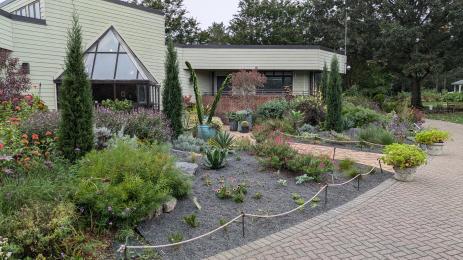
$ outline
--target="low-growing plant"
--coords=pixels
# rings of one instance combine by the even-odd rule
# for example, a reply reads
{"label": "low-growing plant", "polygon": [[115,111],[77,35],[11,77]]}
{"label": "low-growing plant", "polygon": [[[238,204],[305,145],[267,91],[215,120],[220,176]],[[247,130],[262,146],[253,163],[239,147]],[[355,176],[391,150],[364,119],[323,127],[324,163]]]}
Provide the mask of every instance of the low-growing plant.
{"label": "low-growing plant", "polygon": [[350,103],[345,103],[343,106],[343,110],[342,114],[344,119],[344,121],[348,124],[343,127],[347,129],[350,128],[356,128],[363,127],[372,123],[378,122],[381,123],[385,122],[385,116],[373,110],[359,106],[356,106]]}
{"label": "low-growing plant", "polygon": [[308,174],[304,174],[304,175],[297,176],[296,179],[296,183],[297,185],[301,185],[308,182],[315,180],[315,178],[307,175]]}
{"label": "low-growing plant", "polygon": [[344,159],[340,161],[339,165],[339,169],[342,171],[346,171],[354,167],[356,162],[354,160],[347,158],[348,159]]}
{"label": "low-growing plant", "polygon": [[300,194],[298,193],[292,193],[291,196],[292,200],[297,200],[301,198],[302,198]]}
{"label": "low-growing plant", "polygon": [[143,219],[172,197],[181,198],[189,194],[192,182],[175,167],[174,158],[170,155],[168,147],[159,145],[140,145],[136,146],[128,144],[123,141],[118,141],[117,145],[102,151],[93,151],[83,158],[77,165],[77,190],[75,198],[79,207],[85,209],[87,219],[93,223],[97,229],[108,229],[114,226],[133,225]]}
{"label": "low-growing plant", "polygon": [[222,187],[221,185],[217,191],[216,189],[216,196],[220,199],[228,199],[232,198],[233,194],[232,192],[232,188],[231,188],[227,185],[226,184],[222,184]]}
{"label": "low-growing plant", "polygon": [[184,222],[188,225],[193,228],[197,228],[199,225],[200,224],[197,218],[196,214],[192,213],[194,214],[188,215],[183,217]]}
{"label": "low-growing plant", "polygon": [[269,167],[275,169],[280,169],[287,168],[287,163],[293,158],[297,155],[297,152],[286,143],[279,141],[270,140],[263,143],[258,144],[256,148],[256,152],[259,157],[261,157],[261,161],[264,166]]}
{"label": "low-growing plant", "polygon": [[241,151],[248,152],[253,150],[254,145],[251,139],[249,138],[236,138],[235,143],[234,141],[233,149],[236,151]]}
{"label": "low-growing plant", "polygon": [[333,166],[332,161],[325,157],[315,157],[311,155],[301,155],[297,154],[297,155],[293,157],[289,160],[287,164],[290,171],[298,173],[303,173],[309,177],[313,178],[316,182],[321,180],[323,174],[333,171]]}
{"label": "low-growing plant", "polygon": [[126,99],[122,100],[117,100],[119,99],[113,100],[107,99],[109,100],[106,100],[102,101],[102,106],[105,108],[115,111],[129,111],[133,109],[133,105],[132,101]]}
{"label": "low-growing plant", "polygon": [[232,150],[232,148],[235,142],[235,138],[228,132],[219,132],[216,136],[211,139],[210,138],[209,144],[213,147],[220,148],[218,149]]}
{"label": "low-growing plant", "polygon": [[278,181],[277,179],[277,184],[281,187],[287,187],[287,184],[288,186],[287,180],[283,179],[279,179]]}
{"label": "low-growing plant", "polygon": [[233,198],[232,198],[235,203],[243,203],[245,200],[245,194],[244,194],[240,192],[237,192],[233,194]]}
{"label": "low-growing plant", "polygon": [[427,154],[418,147],[414,145],[400,144],[393,144],[385,147],[383,157],[381,158],[386,164],[394,166],[396,168],[403,169],[408,168],[412,168],[420,166],[426,163],[427,159]]}
{"label": "low-growing plant", "polygon": [[437,143],[443,143],[449,140],[450,136],[448,132],[435,129],[430,129],[432,130],[425,130],[420,132],[416,134],[415,139],[417,143],[421,144],[425,144],[429,145]]}
{"label": "low-growing plant", "polygon": [[182,134],[184,135],[180,135],[177,139],[173,141],[173,145],[174,149],[191,152],[199,153],[203,151],[206,146],[206,144],[202,139],[196,138],[189,134]]}
{"label": "low-growing plant", "polygon": [[262,193],[258,192],[256,192],[253,197],[253,199],[258,200],[262,199],[263,196]]}
{"label": "low-growing plant", "polygon": [[361,141],[365,141],[371,143],[385,145],[389,145],[395,142],[395,139],[393,134],[385,129],[381,127],[373,126],[369,126],[369,127],[362,129],[359,133],[359,138]]}
{"label": "low-growing plant", "polygon": [[[219,226],[223,226],[229,222],[225,219],[221,219],[223,218],[219,219]],[[228,230],[228,226],[227,226],[223,228],[224,232],[227,232]]]}
{"label": "low-growing plant", "polygon": [[168,241],[171,243],[178,243],[183,241],[183,234],[180,233],[180,232],[176,232],[171,234],[168,236]]}
{"label": "low-growing plant", "polygon": [[212,149],[207,149],[206,152],[205,162],[204,164],[207,168],[215,170],[225,167],[227,154],[228,154],[228,150],[221,149],[217,148],[210,148]]}
{"label": "low-growing plant", "polygon": [[289,114],[289,119],[292,124],[292,125],[294,129],[298,129],[298,128],[304,121],[304,113],[299,111],[291,110]]}

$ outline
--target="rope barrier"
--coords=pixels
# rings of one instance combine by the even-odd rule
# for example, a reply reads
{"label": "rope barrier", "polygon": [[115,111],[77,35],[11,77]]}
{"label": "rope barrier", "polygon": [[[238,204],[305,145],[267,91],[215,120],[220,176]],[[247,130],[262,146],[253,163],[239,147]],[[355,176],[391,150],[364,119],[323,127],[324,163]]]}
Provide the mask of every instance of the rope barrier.
{"label": "rope barrier", "polygon": [[366,141],[355,141],[351,140],[349,141],[335,140],[319,137],[321,136],[300,136],[283,133],[285,136],[297,139],[306,140],[319,140],[330,143],[345,144],[366,144],[371,146],[384,147],[385,147],[385,145],[373,143]]}
{"label": "rope barrier", "polygon": [[345,182],[336,184],[327,184],[320,189],[312,198],[303,204],[289,211],[277,214],[271,215],[267,215],[247,214],[243,212],[228,222],[221,226],[200,236],[176,243],[160,245],[150,246],[135,246],[121,245],[117,252],[124,253],[125,259],[127,259],[127,250],[132,249],[156,249],[170,247],[178,246],[184,244],[195,241],[210,235],[220,230],[221,230],[235,222],[242,217],[243,233],[244,236],[244,217],[259,218],[272,218],[281,217],[292,213],[302,208],[308,204],[312,202],[325,190],[325,205],[327,202],[327,195],[329,187],[336,187],[343,186],[355,180],[359,181],[361,176],[365,176],[369,175],[375,171],[376,167],[373,167],[368,173],[359,174],[353,178]]}

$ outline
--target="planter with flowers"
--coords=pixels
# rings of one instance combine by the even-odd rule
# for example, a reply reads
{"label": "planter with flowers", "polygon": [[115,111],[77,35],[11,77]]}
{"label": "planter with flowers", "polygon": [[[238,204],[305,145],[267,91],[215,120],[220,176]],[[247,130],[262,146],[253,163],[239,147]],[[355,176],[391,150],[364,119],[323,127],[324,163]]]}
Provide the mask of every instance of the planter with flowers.
{"label": "planter with flowers", "polygon": [[417,168],[427,162],[427,156],[425,152],[418,147],[414,145],[400,144],[393,144],[387,146],[384,150],[384,154],[381,160],[387,164],[393,166],[395,173],[394,178],[399,181],[408,182],[413,181],[416,175]]}
{"label": "planter with flowers", "polygon": [[415,138],[416,142],[422,145],[425,145],[427,151],[429,155],[432,155],[437,156],[442,154],[443,152],[444,143],[449,140],[450,136],[448,132],[435,129],[430,129],[432,130],[425,130],[418,133],[417,134]]}

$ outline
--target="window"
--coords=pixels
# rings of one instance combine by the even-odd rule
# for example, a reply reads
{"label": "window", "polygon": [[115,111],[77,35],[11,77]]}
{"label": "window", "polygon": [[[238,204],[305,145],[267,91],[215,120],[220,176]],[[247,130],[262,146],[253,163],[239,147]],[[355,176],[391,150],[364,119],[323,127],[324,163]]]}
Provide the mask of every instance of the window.
{"label": "window", "polygon": [[31,18],[40,19],[43,17],[41,15],[40,0],[39,0],[20,8],[12,13],[17,15]]}
{"label": "window", "polygon": [[90,79],[97,80],[145,80],[148,78],[138,69],[142,66],[137,66],[138,62],[130,53],[125,50],[129,48],[121,42],[120,38],[117,37],[115,32],[111,29],[93,45],[88,50],[85,55],[85,61],[86,71],[88,74]]}
{"label": "window", "polygon": [[293,72],[289,71],[273,71],[269,72],[264,72],[264,73],[267,78],[267,82],[264,87],[264,92],[267,90],[271,91],[278,90],[282,90],[284,89],[282,88],[287,86],[292,87],[293,83]]}

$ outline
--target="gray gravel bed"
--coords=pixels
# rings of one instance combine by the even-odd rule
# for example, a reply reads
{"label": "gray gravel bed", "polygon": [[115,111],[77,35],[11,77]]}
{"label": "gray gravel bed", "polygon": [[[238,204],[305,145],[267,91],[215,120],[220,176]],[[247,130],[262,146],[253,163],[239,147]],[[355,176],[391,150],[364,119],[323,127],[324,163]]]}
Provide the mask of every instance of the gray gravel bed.
{"label": "gray gravel bed", "polygon": [[[192,196],[197,198],[202,210],[198,210],[190,198],[179,201],[176,208],[172,213],[163,215],[140,225],[138,229],[148,243],[152,245],[169,244],[168,236],[173,233],[180,232],[185,240],[201,235],[220,226],[219,219],[229,220],[238,215],[243,211],[247,213],[272,214],[284,212],[297,207],[291,197],[291,193],[299,193],[306,200],[312,197],[324,184],[308,183],[296,186],[294,174],[263,169],[256,158],[250,155],[243,153],[238,155],[231,155],[227,166],[220,170],[214,171],[201,168],[195,177]],[[378,173],[362,178],[360,193],[355,186],[356,182],[337,188],[329,189],[329,202],[327,207],[323,206],[324,194],[320,195],[321,202],[317,205],[309,206],[302,210],[280,218],[266,219],[252,219],[246,218],[245,238],[242,237],[241,223],[234,223],[225,231],[220,231],[210,236],[182,246],[178,248],[165,248],[157,252],[164,259],[199,259],[214,255],[220,252],[237,247],[300,223],[333,208],[337,207],[353,199],[362,193],[376,186],[392,176],[388,173],[382,173]],[[221,177],[225,178],[227,183],[235,185],[245,182],[248,184],[248,192],[244,203],[239,204],[229,200],[222,200],[216,197],[215,191],[219,187]],[[192,213],[196,214],[200,224],[198,228],[192,228],[183,222],[183,217]],[[348,179],[339,173],[334,173],[335,182],[341,182]],[[207,175],[212,181],[212,186],[206,186],[204,179]],[[279,179],[287,180],[287,187],[276,184]],[[263,196],[259,201],[252,197],[259,191]],[[360,166],[364,173],[371,168]]]}

